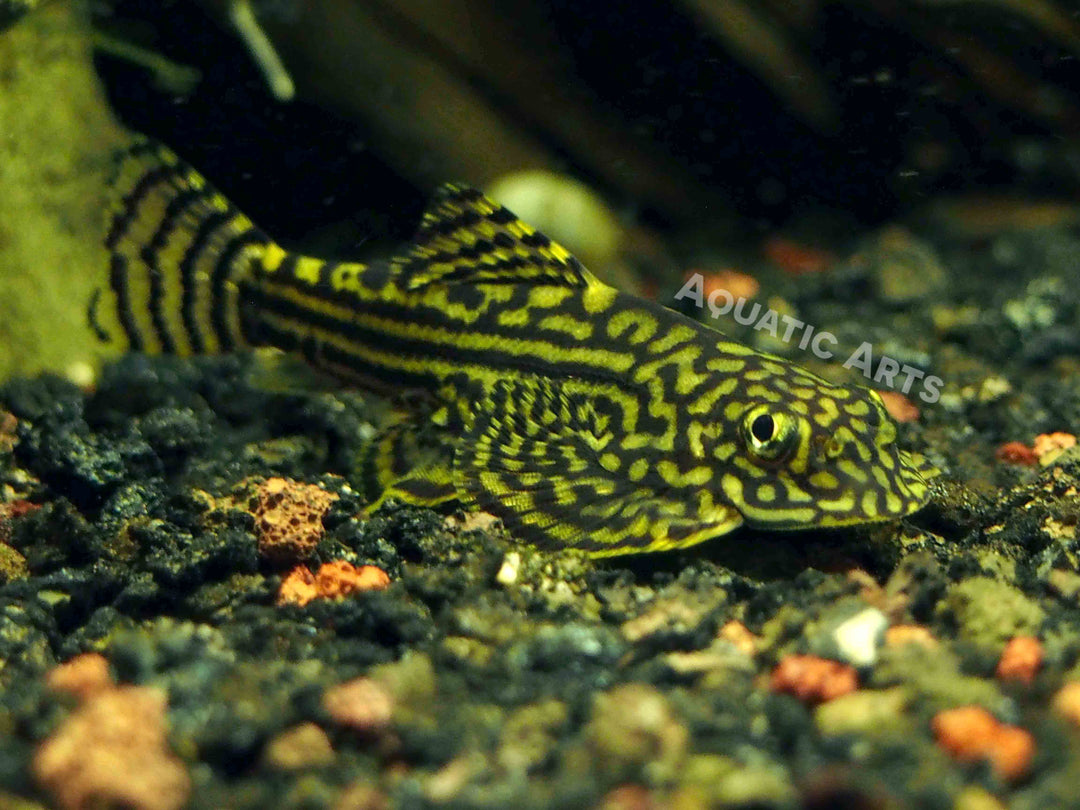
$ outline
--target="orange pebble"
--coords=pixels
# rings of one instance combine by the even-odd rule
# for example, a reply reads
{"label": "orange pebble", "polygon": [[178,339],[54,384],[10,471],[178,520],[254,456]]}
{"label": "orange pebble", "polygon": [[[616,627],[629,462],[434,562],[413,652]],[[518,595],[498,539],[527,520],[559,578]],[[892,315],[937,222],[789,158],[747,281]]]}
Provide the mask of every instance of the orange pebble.
{"label": "orange pebble", "polygon": [[806,702],[825,702],[849,693],[858,689],[858,680],[856,671],[849,665],[811,655],[789,655],[782,660],[773,671],[770,682],[770,687],[773,691],[789,693]]}
{"label": "orange pebble", "polygon": [[940,746],[961,761],[989,760],[999,776],[1011,780],[1019,778],[1027,772],[1034,753],[1034,740],[1028,732],[1020,728],[1002,724],[983,708],[975,706],[966,706],[940,712],[932,719],[932,728]]}
{"label": "orange pebble", "polygon": [[835,258],[828,252],[792,241],[783,237],[770,237],[762,248],[767,259],[791,275],[813,274],[822,272],[835,263]]}
{"label": "orange pebble", "polygon": [[999,725],[998,721],[983,708],[974,706],[968,706],[942,711],[936,714],[932,721],[932,728],[938,739],[939,744],[956,757],[965,760],[977,759],[984,755],[988,739],[995,733]]}
{"label": "orange pebble", "polygon": [[728,642],[748,656],[754,656],[758,640],[741,622],[733,620],[726,623],[718,632],[718,638]]}
{"label": "orange pebble", "polygon": [[376,566],[365,565],[358,568],[343,560],[336,560],[322,565],[315,577],[316,585],[320,596],[327,598],[338,598],[362,591],[383,589],[391,583],[388,575]]}
{"label": "orange pebble", "polygon": [[999,774],[1008,779],[1016,779],[1024,775],[1028,770],[1034,755],[1035,745],[1032,735],[1024,729],[1014,726],[1002,725],[993,740],[993,745],[989,753],[989,759]]}
{"label": "orange pebble", "polygon": [[1035,466],[1038,462],[1039,456],[1034,450],[1023,443],[1019,441],[1011,441],[1002,445],[996,450],[995,455],[996,459],[1005,463],[1015,464],[1025,466]]}
{"label": "orange pebble", "polygon": [[1063,432],[1055,432],[1048,434],[1040,434],[1035,437],[1033,449],[1040,462],[1045,465],[1050,463],[1065,450],[1076,445],[1076,436]]}
{"label": "orange pebble", "polygon": [[704,296],[708,298],[713,291],[720,290],[727,291],[735,299],[743,298],[748,299],[753,298],[760,290],[760,285],[755,278],[747,274],[731,269],[726,269],[702,274],[704,280],[703,289]]}
{"label": "orange pebble", "polygon": [[910,399],[901,393],[889,390],[876,391],[881,397],[888,412],[897,422],[906,423],[916,421],[920,415],[920,410]]}
{"label": "orange pebble", "polygon": [[163,690],[142,686],[109,687],[86,698],[37,749],[31,763],[31,769],[40,786],[52,795],[53,805],[64,810],[85,810],[89,808],[121,807],[142,810],[180,810],[187,805],[191,784],[184,762],[171,752],[167,738],[167,698]]}
{"label": "orange pebble", "polygon": [[1036,638],[1028,636],[1018,636],[1011,639],[1006,645],[997,666],[996,673],[998,678],[1005,680],[1016,680],[1028,684],[1032,682],[1043,660],[1043,649],[1041,643]]}
{"label": "orange pebble", "polygon": [[70,694],[82,700],[114,685],[109,669],[108,661],[100,653],[83,653],[52,669],[46,676],[46,684],[51,690]]}
{"label": "orange pebble", "polygon": [[280,584],[277,597],[277,605],[284,605],[291,604],[303,607],[319,596],[314,574],[305,565],[298,565],[290,571]]}
{"label": "orange pebble", "polygon": [[293,604],[302,607],[318,598],[342,598],[358,592],[383,589],[390,584],[389,576],[377,566],[365,565],[358,568],[343,559],[322,564],[317,573],[312,573],[306,566],[298,565],[283,579],[278,592],[277,605]]}

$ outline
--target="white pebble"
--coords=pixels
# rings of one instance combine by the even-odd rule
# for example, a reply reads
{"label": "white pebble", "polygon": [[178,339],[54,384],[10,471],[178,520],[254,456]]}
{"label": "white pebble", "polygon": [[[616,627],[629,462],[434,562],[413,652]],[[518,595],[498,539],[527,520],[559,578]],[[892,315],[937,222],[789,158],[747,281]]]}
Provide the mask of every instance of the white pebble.
{"label": "white pebble", "polygon": [[837,626],[833,634],[833,640],[841,658],[856,667],[870,666],[876,662],[878,648],[884,639],[884,633],[888,626],[888,620],[882,612],[875,608],[868,608],[858,613]]}
{"label": "white pebble", "polygon": [[517,552],[510,552],[506,556],[496,576],[497,582],[505,586],[509,586],[516,581],[521,561],[521,555]]}

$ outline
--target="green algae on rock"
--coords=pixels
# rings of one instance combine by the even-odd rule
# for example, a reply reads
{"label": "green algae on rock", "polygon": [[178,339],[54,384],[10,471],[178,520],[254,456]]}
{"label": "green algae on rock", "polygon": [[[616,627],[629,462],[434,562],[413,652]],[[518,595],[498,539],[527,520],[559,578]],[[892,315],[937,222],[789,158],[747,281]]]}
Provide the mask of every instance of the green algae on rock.
{"label": "green algae on rock", "polygon": [[953,588],[944,607],[951,612],[959,626],[960,634],[978,646],[998,651],[1012,636],[1037,634],[1041,627],[1045,616],[1044,611],[1038,604],[1014,586],[996,579],[981,576],[967,579]]}
{"label": "green algae on rock", "polygon": [[[89,23],[81,3],[46,3],[18,25],[0,32],[0,120],[4,120],[4,137],[0,143],[0,284],[0,378],[46,370],[64,373],[83,384],[92,383],[96,367],[106,352],[86,341],[81,329],[72,328],[85,322],[85,298],[92,290],[92,277],[106,257],[99,244],[104,227],[103,209],[110,154],[120,141],[120,131],[114,122],[92,67]],[[0,29],[4,13],[34,4],[9,0],[0,4]]]}

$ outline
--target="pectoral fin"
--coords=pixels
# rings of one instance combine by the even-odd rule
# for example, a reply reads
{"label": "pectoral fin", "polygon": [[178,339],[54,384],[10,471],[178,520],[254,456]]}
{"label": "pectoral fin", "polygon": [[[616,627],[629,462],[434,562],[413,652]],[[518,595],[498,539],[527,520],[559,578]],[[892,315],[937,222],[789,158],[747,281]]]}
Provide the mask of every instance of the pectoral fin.
{"label": "pectoral fin", "polygon": [[[691,494],[656,491],[609,472],[600,464],[599,453],[611,438],[597,428],[605,423],[591,412],[587,402],[576,401],[548,384],[503,383],[477,409],[454,455],[453,483],[464,503],[500,517],[509,531],[525,541],[546,549],[579,548],[597,557],[685,548],[731,531],[744,521],[734,508],[714,501],[706,490]],[[535,417],[540,412],[554,415],[540,428]]]}
{"label": "pectoral fin", "polygon": [[431,429],[425,420],[398,422],[383,429],[365,448],[357,462],[354,477],[364,493],[376,498],[367,511],[373,511],[392,497],[417,506],[435,506],[455,499],[456,493],[451,474],[451,465],[454,451],[453,444]]}

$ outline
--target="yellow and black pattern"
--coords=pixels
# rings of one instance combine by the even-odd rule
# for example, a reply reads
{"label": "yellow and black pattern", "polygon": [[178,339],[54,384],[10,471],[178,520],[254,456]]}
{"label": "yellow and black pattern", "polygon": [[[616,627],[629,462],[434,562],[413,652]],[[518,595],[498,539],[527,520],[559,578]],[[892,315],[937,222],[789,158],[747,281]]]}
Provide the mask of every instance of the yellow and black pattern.
{"label": "yellow and black pattern", "polygon": [[414,418],[393,424],[371,444],[359,467],[386,497],[431,505],[453,500],[497,514],[521,538],[541,546],[585,548],[596,556],[687,547],[746,524],[779,529],[836,526],[899,518],[919,508],[927,499],[926,466],[895,446],[897,430],[876,393],[833,385],[788,362],[753,351],[684,316],[603,285],[561,247],[473,189],[449,186],[439,193],[406,254],[371,264],[330,262],[287,252],[269,240],[189,167],[165,149],[139,142],[121,164],[117,205],[108,241],[113,264],[91,311],[99,336],[123,338],[135,350],[189,354],[265,344],[301,354],[311,365],[350,383],[393,394],[414,394]]}
{"label": "yellow and black pattern", "polygon": [[134,144],[118,162],[114,187],[125,192],[116,200],[106,244],[111,254],[108,279],[91,304],[91,324],[100,340],[120,342],[137,351],[189,354],[221,352],[247,346],[239,319],[238,282],[255,256],[262,255],[270,240],[178,157],[153,142],[142,140]]}

